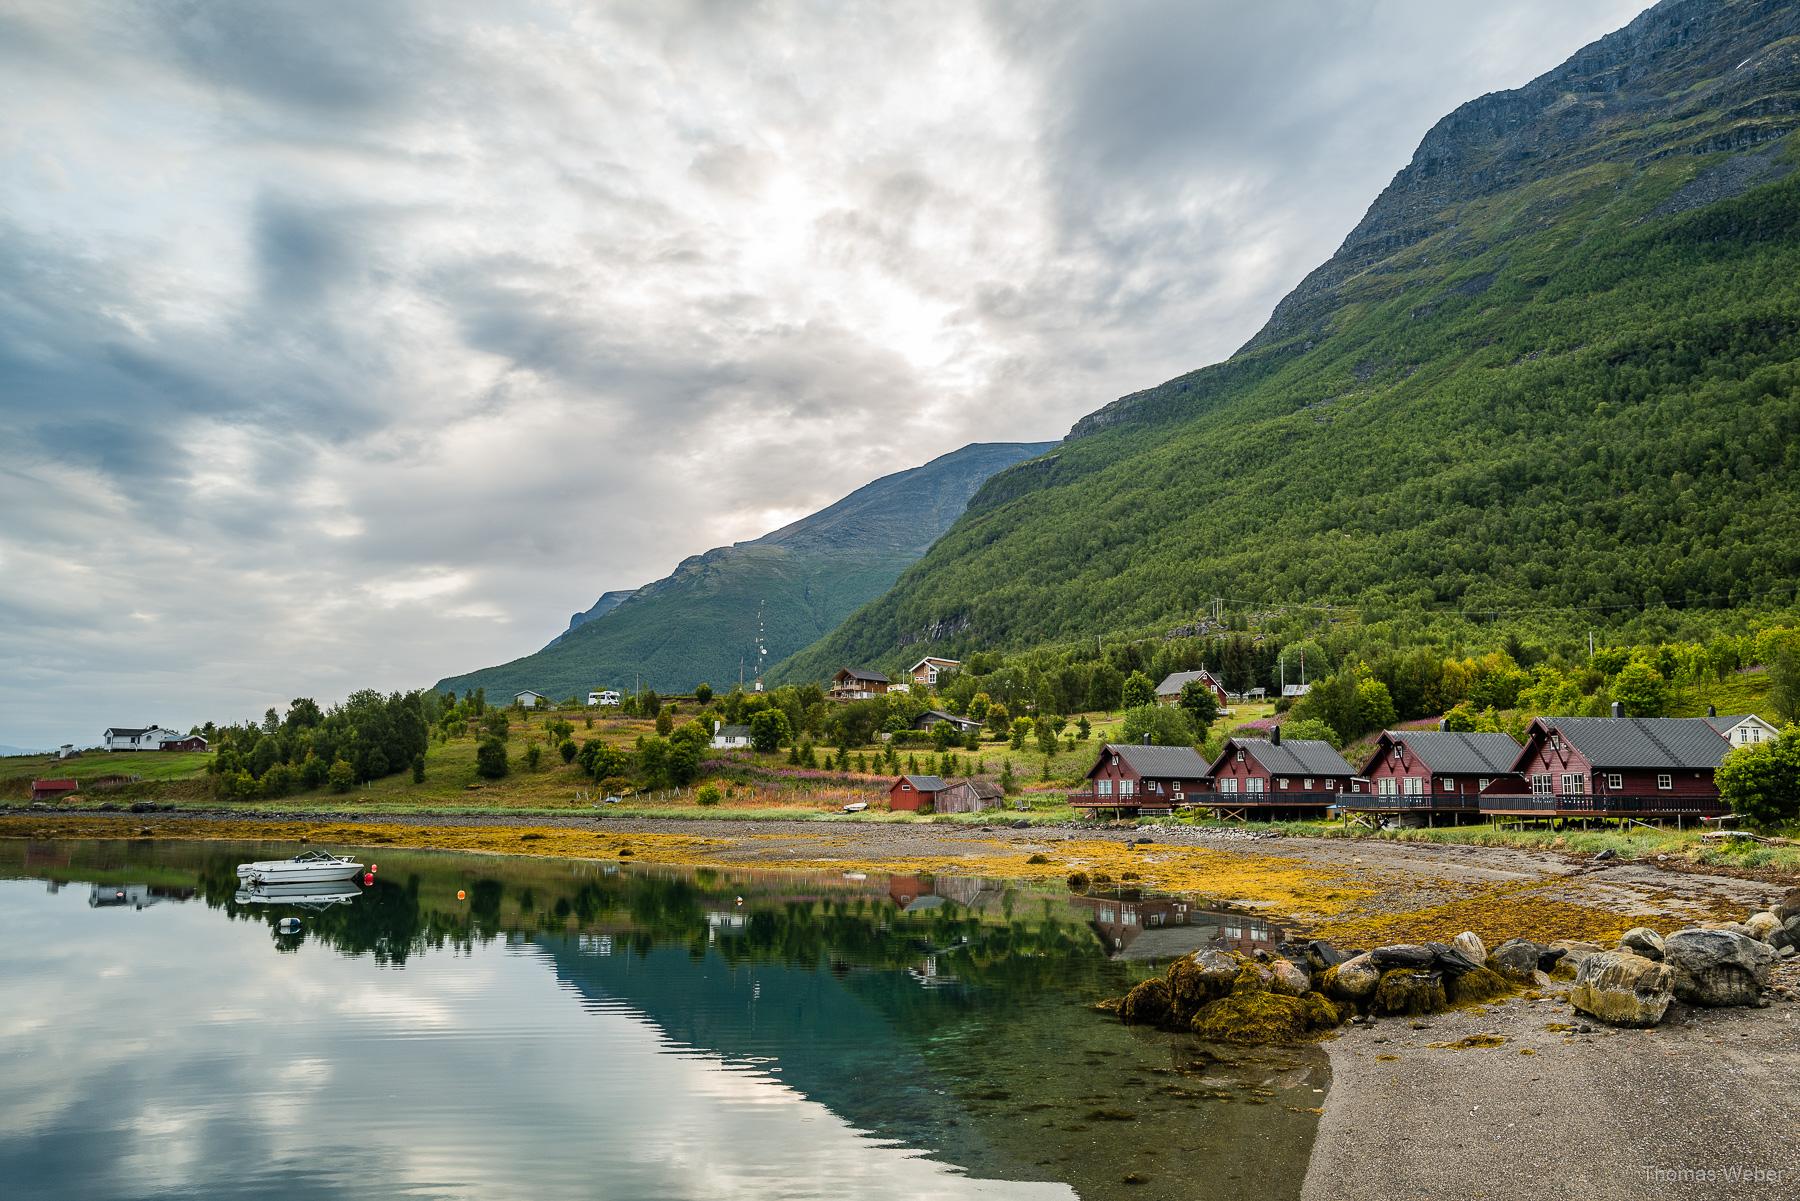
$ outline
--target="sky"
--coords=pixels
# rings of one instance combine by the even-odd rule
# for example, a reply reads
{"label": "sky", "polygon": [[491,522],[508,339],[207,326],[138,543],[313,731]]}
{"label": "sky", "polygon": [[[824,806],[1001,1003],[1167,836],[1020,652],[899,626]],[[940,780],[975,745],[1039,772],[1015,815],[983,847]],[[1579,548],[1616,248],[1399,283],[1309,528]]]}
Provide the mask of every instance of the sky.
{"label": "sky", "polygon": [[0,0],[0,745],[96,742],[105,726],[240,720],[302,695],[330,703],[358,688],[403,689],[535,651],[601,592],[658,579],[686,555],[767,532],[883,475],[975,441],[1052,439],[1108,400],[1225,357],[1256,332],[1277,300],[1334,249],[1438,117],[1483,92],[1520,85],[1640,12],[1644,0],[1226,0],[1070,2],[649,0],[628,4],[438,0]]}

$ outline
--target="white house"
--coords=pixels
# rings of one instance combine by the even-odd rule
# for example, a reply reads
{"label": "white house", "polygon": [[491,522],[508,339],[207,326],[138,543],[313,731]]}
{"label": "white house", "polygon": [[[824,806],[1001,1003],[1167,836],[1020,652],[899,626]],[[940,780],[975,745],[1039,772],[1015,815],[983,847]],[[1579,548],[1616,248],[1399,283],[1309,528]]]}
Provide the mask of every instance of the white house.
{"label": "white house", "polygon": [[620,705],[622,700],[621,694],[614,690],[598,690],[589,692],[587,702],[588,706],[616,707]]}
{"label": "white house", "polygon": [[167,731],[155,725],[145,728],[108,728],[103,735],[103,748],[109,751],[155,751],[160,750],[163,740],[182,737],[172,731]]}
{"label": "white house", "polygon": [[1752,745],[1777,739],[1780,735],[1779,729],[1764,719],[1753,714],[1722,716],[1710,711],[1705,720],[1734,747]]}
{"label": "white house", "polygon": [[515,703],[522,707],[529,708],[542,707],[550,704],[550,698],[531,690],[524,690],[517,693],[515,697]]}
{"label": "white house", "polygon": [[747,749],[750,745],[750,731],[748,725],[723,725],[716,719],[713,724],[713,732],[711,744],[712,749]]}

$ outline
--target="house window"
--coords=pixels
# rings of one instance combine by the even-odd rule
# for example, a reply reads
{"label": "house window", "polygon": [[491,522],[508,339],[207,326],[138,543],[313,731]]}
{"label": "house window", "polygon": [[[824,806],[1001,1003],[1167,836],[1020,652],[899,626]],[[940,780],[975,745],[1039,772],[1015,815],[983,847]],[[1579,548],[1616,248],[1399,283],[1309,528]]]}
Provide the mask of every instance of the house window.
{"label": "house window", "polygon": [[1265,792],[1266,780],[1260,777],[1252,777],[1246,780],[1246,789],[1247,793],[1260,795]]}
{"label": "house window", "polygon": [[1539,797],[1548,797],[1553,795],[1553,779],[1550,773],[1534,773],[1531,777],[1532,795]]}
{"label": "house window", "polygon": [[1452,779],[1446,778],[1440,781],[1441,791],[1450,792],[1454,790],[1454,785]]}
{"label": "house window", "polygon": [[1554,752],[1558,752],[1561,750],[1560,737],[1552,736],[1548,741],[1549,749]]}
{"label": "house window", "polygon": [[1407,796],[1419,796],[1423,794],[1424,781],[1421,777],[1404,777],[1404,791]]}
{"label": "house window", "polygon": [[1239,790],[1239,781],[1234,778],[1224,778],[1219,782],[1221,794],[1226,794],[1235,795]]}
{"label": "house window", "polygon": [[1098,780],[1096,790],[1098,796],[1105,797],[1112,795],[1112,780],[1103,778]]}
{"label": "house window", "polygon": [[908,783],[902,781],[901,787],[901,791],[912,791],[912,786]]}
{"label": "house window", "polygon": [[1119,782],[1119,795],[1122,797],[1135,795],[1135,781],[1128,779],[1121,779]]}
{"label": "house window", "polygon": [[1666,773],[1657,775],[1657,786],[1659,790],[1668,790],[1672,788],[1672,776]]}
{"label": "house window", "polygon": [[1397,795],[1397,785],[1394,777],[1382,777],[1376,781],[1378,795],[1388,796]]}
{"label": "house window", "polygon": [[1314,788],[1314,778],[1306,778],[1303,783],[1303,790],[1308,791],[1312,791]]}
{"label": "house window", "polygon": [[1278,787],[1282,790],[1288,790],[1290,787],[1290,778],[1283,777],[1279,779]]}
{"label": "house window", "polygon": [[1577,796],[1586,794],[1586,776],[1581,773],[1562,773],[1560,779],[1560,792],[1566,796]]}
{"label": "house window", "polygon": [[1622,774],[1618,773],[1608,773],[1606,777],[1606,784],[1609,789],[1614,790],[1618,790],[1622,788]]}
{"label": "house window", "polygon": [[1159,780],[1151,782],[1151,790],[1158,795],[1163,795],[1164,791],[1164,787],[1162,782]]}
{"label": "house window", "polygon": [[1235,761],[1241,763],[1245,761],[1245,752],[1241,749],[1237,749],[1235,756]]}
{"label": "house window", "polygon": [[1491,778],[1479,778],[1478,790],[1485,791],[1489,786],[1491,782]]}

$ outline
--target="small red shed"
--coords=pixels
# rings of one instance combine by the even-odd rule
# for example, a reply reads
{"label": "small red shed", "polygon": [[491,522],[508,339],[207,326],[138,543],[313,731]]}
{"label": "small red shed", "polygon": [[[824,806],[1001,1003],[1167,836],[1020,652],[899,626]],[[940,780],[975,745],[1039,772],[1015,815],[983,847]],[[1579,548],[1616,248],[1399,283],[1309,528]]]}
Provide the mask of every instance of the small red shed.
{"label": "small red shed", "polygon": [[33,779],[31,799],[35,801],[46,800],[57,800],[78,792],[78,782],[71,778]]}
{"label": "small red shed", "polygon": [[889,791],[889,808],[893,811],[921,811],[933,807],[938,797],[947,787],[946,782],[939,777],[932,775],[902,775],[895,780]]}

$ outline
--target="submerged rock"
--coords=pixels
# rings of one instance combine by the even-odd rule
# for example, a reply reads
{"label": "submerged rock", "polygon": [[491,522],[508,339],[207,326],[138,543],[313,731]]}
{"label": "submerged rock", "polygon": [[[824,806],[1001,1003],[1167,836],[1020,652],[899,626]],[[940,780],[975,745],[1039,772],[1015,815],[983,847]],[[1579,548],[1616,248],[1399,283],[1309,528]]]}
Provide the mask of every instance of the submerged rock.
{"label": "submerged rock", "polygon": [[1713,1007],[1760,1005],[1776,956],[1775,949],[1744,934],[1724,930],[1690,929],[1675,932],[1664,939],[1665,961],[1675,972],[1675,996],[1689,1004]]}
{"label": "submerged rock", "polygon": [[1620,948],[1660,963],[1664,958],[1664,943],[1661,934],[1653,929],[1640,926],[1627,931],[1620,939]]}
{"label": "submerged rock", "polygon": [[1373,1009],[1379,1014],[1394,1016],[1416,1016],[1443,1010],[1448,1004],[1442,972],[1397,967],[1382,973],[1374,995]]}
{"label": "submerged rock", "polygon": [[1662,1020],[1675,994],[1676,973],[1667,965],[1629,951],[1595,953],[1585,957],[1577,970],[1576,981],[1568,996],[1576,1009],[1610,1025],[1645,1028],[1653,1026]]}
{"label": "submerged rock", "polygon": [[1133,987],[1124,997],[1118,1008],[1119,1017],[1125,1024],[1159,1026],[1169,1025],[1172,1014],[1171,998],[1168,984],[1162,979],[1148,979]]}

